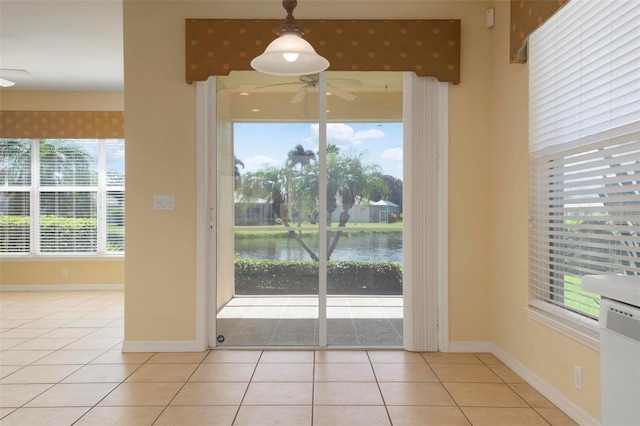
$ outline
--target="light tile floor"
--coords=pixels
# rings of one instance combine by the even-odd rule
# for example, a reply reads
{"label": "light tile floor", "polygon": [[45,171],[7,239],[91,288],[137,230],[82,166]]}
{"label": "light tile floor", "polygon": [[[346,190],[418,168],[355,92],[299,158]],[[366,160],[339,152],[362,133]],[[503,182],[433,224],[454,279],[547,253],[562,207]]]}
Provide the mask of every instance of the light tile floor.
{"label": "light tile floor", "polygon": [[141,425],[219,425],[284,426],[307,425],[355,426],[362,425],[574,425],[569,418],[491,354],[410,353],[399,350],[270,351],[250,350],[221,350],[198,353],[122,353],[123,325],[123,292],[2,292],[0,296],[0,425],[62,425]]}

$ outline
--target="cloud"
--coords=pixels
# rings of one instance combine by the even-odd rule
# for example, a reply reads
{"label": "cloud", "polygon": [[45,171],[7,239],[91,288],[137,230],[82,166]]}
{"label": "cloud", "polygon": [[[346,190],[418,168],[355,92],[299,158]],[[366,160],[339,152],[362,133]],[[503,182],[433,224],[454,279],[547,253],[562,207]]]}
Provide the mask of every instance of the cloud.
{"label": "cloud", "polygon": [[386,149],[381,155],[382,159],[386,161],[403,164],[402,163],[403,159],[403,149],[399,148],[389,148],[391,149]]}
{"label": "cloud", "polygon": [[106,146],[106,154],[107,160],[122,160],[125,156],[124,141],[114,140],[108,140]]}
{"label": "cloud", "polygon": [[261,169],[265,166],[279,166],[282,164],[282,160],[262,155],[256,155],[245,159],[241,159],[244,164],[244,168],[240,167],[240,172],[253,172]]}
{"label": "cloud", "polygon": [[[360,145],[365,140],[383,138],[385,135],[383,131],[375,128],[357,131],[352,127],[344,123],[327,123],[327,141],[339,145]],[[319,132],[319,124],[311,124],[310,129],[314,140],[317,140]]]}

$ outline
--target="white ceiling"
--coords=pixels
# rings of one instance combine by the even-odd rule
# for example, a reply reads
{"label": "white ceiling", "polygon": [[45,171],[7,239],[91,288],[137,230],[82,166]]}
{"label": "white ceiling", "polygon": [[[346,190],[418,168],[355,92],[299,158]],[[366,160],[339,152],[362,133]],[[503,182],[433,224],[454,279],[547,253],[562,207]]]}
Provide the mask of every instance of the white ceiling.
{"label": "white ceiling", "polygon": [[123,32],[121,0],[47,0],[43,1],[21,0],[0,0],[0,68],[25,69],[33,75],[28,78],[10,78],[16,83],[13,87],[0,90],[123,90]]}
{"label": "white ceiling", "polygon": [[[1,91],[17,90],[101,90],[120,91],[124,88],[122,0],[0,0],[0,69],[25,69],[33,75],[27,78],[15,76],[7,77],[16,83],[12,88],[0,88]],[[334,85],[355,93],[374,91],[401,91],[401,75],[392,73],[350,73],[333,72],[329,78],[344,80]],[[242,91],[261,85],[286,82],[297,82],[297,78],[286,78],[240,72],[226,82]],[[278,86],[277,91],[294,92],[300,89],[298,85]],[[347,82],[356,78],[362,82],[353,87]]]}

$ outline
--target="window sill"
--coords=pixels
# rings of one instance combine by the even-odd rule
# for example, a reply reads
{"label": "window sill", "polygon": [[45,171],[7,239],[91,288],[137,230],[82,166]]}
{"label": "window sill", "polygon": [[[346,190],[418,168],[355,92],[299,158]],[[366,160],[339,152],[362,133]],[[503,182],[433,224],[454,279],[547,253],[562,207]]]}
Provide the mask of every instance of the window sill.
{"label": "window sill", "polygon": [[524,308],[527,314],[530,319],[546,326],[588,347],[589,348],[599,352],[600,346],[599,327],[598,329],[597,321],[589,319],[583,318],[584,325],[576,324],[572,319],[572,313],[566,312],[549,312],[549,310],[561,311],[554,307],[547,307],[545,303],[538,300],[532,300],[529,305]]}
{"label": "window sill", "polygon": [[66,255],[55,254],[51,255],[0,255],[0,262],[45,262],[52,261],[50,262],[61,261],[69,262],[84,261],[124,261],[126,255],[122,254],[97,255],[93,254],[83,255]]}

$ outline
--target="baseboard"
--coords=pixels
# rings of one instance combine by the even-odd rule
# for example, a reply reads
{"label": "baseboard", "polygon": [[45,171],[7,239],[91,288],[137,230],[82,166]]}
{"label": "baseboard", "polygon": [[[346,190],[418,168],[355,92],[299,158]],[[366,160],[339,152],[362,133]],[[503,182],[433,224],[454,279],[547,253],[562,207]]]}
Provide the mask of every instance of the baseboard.
{"label": "baseboard", "polygon": [[491,353],[494,346],[492,342],[488,341],[450,341],[449,344],[448,352],[454,352],[467,353],[471,352],[478,353]]}
{"label": "baseboard", "polygon": [[30,284],[28,285],[0,285],[0,292],[13,291],[81,291],[124,291],[124,284]]}
{"label": "baseboard", "polygon": [[576,404],[555,388],[534,373],[502,349],[494,344],[492,344],[493,348],[490,352],[492,353],[512,370],[543,395],[577,423],[583,426],[601,426],[600,421],[592,416],[581,407]]}
{"label": "baseboard", "polygon": [[196,340],[174,341],[128,341],[124,340],[122,347],[122,352],[202,352],[208,349]]}

